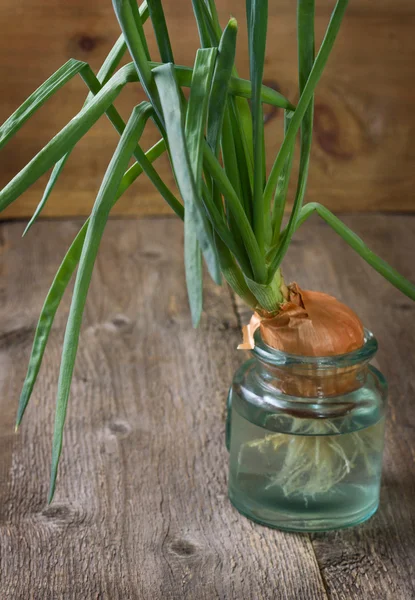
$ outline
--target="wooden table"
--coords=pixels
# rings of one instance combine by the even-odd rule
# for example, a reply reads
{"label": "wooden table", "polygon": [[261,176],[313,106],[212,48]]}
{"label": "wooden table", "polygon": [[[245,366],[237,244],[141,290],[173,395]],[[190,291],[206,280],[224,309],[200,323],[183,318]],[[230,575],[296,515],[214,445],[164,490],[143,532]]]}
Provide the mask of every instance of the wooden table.
{"label": "wooden table", "polygon": [[[286,263],[287,278],[296,278],[303,286],[332,292],[356,310],[381,341],[378,361],[390,383],[391,397],[381,507],[374,519],[356,529],[313,535],[286,534],[255,525],[235,512],[227,498],[227,454],[224,443],[225,397],[233,373],[245,356],[236,351],[242,321],[228,287],[215,288],[206,278],[205,311],[200,329],[194,332],[190,324],[183,273],[181,224],[173,219],[110,222],[101,250],[89,296],[71,397],[59,481],[54,504],[46,506],[55,393],[63,332],[71,294],[67,294],[55,322],[40,378],[19,435],[14,433],[15,413],[38,313],[61,257],[80,226],[79,222],[41,222],[22,240],[23,223],[3,223],[0,227],[1,306],[0,311],[1,388],[0,461],[0,598],[17,600],[106,599],[288,600],[353,599],[415,599],[415,363],[414,359],[415,305],[379,277],[315,217],[298,232]],[[415,217],[366,215],[344,218],[376,250],[415,282],[414,244]]]}

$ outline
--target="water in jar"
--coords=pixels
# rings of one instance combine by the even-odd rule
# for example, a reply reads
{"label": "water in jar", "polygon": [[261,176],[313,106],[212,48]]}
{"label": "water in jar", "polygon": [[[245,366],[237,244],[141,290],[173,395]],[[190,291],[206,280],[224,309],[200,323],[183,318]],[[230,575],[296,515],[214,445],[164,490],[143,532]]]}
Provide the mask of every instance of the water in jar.
{"label": "water in jar", "polygon": [[230,446],[230,467],[229,488],[230,498],[239,511],[254,520],[283,529],[299,531],[317,531],[353,525],[365,520],[375,512],[378,505],[384,434],[384,418],[375,403],[367,403],[365,408],[343,418],[329,419],[304,418],[294,417],[288,414],[269,414],[260,426],[238,413],[234,401],[232,411]]}

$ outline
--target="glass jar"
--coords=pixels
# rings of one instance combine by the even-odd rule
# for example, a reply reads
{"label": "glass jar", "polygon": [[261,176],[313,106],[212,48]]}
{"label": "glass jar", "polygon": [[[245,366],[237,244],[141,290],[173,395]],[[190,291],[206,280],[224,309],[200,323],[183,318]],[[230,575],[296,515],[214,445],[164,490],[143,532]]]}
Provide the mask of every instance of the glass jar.
{"label": "glass jar", "polygon": [[227,444],[230,454],[229,491],[230,500],[240,513],[259,523],[280,529],[300,532],[321,531],[348,527],[366,521],[378,508],[383,449],[387,385],[381,373],[369,363],[377,351],[377,340],[366,330],[363,348],[347,354],[328,357],[307,357],[287,354],[266,346],[257,330],[251,359],[244,363],[236,372],[228,397]]}

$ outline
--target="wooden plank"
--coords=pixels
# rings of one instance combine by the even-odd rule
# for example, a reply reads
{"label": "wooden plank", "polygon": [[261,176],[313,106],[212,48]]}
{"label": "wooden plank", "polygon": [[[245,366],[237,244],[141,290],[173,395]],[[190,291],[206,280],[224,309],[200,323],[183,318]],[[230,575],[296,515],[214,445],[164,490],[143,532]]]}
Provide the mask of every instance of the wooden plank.
{"label": "wooden plank", "polygon": [[[415,60],[414,28],[415,24],[415,7],[411,0],[379,0],[374,11],[371,0],[350,3],[341,34],[318,90],[316,101],[315,137],[308,193],[308,200],[323,200],[331,209],[362,211],[366,210],[413,211],[415,206],[413,199],[415,147],[412,142],[415,133],[413,64]],[[2,60],[0,64],[0,121],[6,118],[38,85],[71,56],[90,62],[96,71],[119,33],[110,2],[89,1],[87,8],[82,0],[63,3],[58,0],[21,0],[16,18],[16,2],[4,0],[0,8],[0,19],[6,24],[0,43]],[[103,118],[77,147],[45,211],[46,216],[84,215],[88,214],[116,141],[116,134]],[[85,94],[84,84],[76,79],[49,102],[22,130],[3,153],[0,165],[0,186],[4,185],[81,107]],[[295,30],[295,3],[289,0],[270,3],[269,35],[265,79],[293,100],[297,100]],[[182,0],[163,0],[178,63],[192,64],[197,45],[197,32],[189,2]],[[149,183],[143,180],[115,207],[115,215],[159,214],[169,210]],[[239,20],[238,66],[242,75],[248,76],[244,8],[244,3],[233,0],[219,2],[222,23],[233,13]],[[3,213],[4,218],[15,218],[30,215],[40,198],[46,179],[37,184]],[[277,112],[267,126],[267,149],[270,166],[281,141],[282,115]],[[124,91],[117,104],[125,118],[142,96],[136,84]],[[322,37],[333,1],[321,0],[317,8],[316,28],[318,41]],[[170,183],[174,180],[165,160],[159,168]],[[156,134],[153,129],[144,136],[145,146],[156,140]],[[289,192],[291,199],[296,189],[294,180]],[[150,49],[155,57],[157,53],[153,42]]]}
{"label": "wooden plank", "polygon": [[182,227],[176,219],[153,220],[111,221],[100,252],[87,307],[69,410],[62,463],[55,503],[46,507],[54,399],[64,324],[70,299],[68,294],[57,318],[41,376],[19,436],[12,434],[15,409],[38,312],[59,260],[79,227],[78,222],[40,223],[27,238],[21,241],[22,224],[1,224],[0,335],[1,410],[0,435],[0,598],[17,600],[94,599],[250,599],[323,600],[327,597],[311,543],[306,536],[290,535],[260,527],[239,516],[227,500],[227,455],[224,444],[224,415],[226,392],[235,369],[243,358],[235,349],[241,334],[228,289],[215,287],[207,280],[205,309],[201,328],[194,332],[189,318],[182,262]]}

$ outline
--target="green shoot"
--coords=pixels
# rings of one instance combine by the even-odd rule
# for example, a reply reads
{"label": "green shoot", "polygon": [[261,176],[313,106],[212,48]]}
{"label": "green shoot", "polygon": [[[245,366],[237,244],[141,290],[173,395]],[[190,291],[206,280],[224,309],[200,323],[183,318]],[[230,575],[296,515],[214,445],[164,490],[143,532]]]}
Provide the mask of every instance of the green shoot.
{"label": "green shoot", "polygon": [[[301,129],[301,147],[298,185],[293,207],[285,234],[279,246],[270,268],[271,276],[276,272],[289,246],[303,202],[305,194],[309,167],[313,127],[313,121],[314,101],[312,96],[303,118]],[[314,0],[298,0],[298,16],[297,20],[298,38],[299,76],[299,85],[300,93],[303,94],[313,68],[315,47],[314,36]],[[289,151],[280,175],[284,174],[284,167],[289,170],[292,151]]]}
{"label": "green shoot", "polygon": [[64,340],[59,378],[52,452],[51,480],[48,501],[52,501],[55,489],[57,474],[62,445],[64,424],[66,418],[67,406],[77,350],[82,318],[93,269],[100,243],[113,202],[114,195],[116,194],[127,166],[143,130],[146,122],[153,112],[151,104],[144,102],[134,109],[105,175],[92,212],[84,241]]}
{"label": "green shoot", "polygon": [[250,61],[250,72],[252,84],[252,118],[253,140],[254,170],[253,211],[253,218],[254,230],[260,252],[264,254],[265,242],[265,217],[263,193],[265,184],[264,177],[265,162],[264,149],[264,122],[260,90],[262,82],[264,68],[268,10],[268,0],[246,0],[246,10],[248,25],[248,37]]}
{"label": "green shoot", "polygon": [[296,226],[297,230],[309,216],[315,212],[354,250],[372,267],[400,291],[411,299],[415,301],[415,285],[410,282],[401,275],[385,261],[370,250],[360,237],[351,230],[337,217],[326,208],[318,203],[308,203],[301,211]]}
{"label": "green shoot", "polygon": [[[67,287],[78,264],[89,222],[89,217],[72,243],[60,266],[51,286],[42,309],[37,326],[27,373],[22,390],[19,403],[16,428],[19,426],[31,396],[40,368],[55,315]],[[124,175],[120,184],[113,205],[143,172],[142,168],[136,162]],[[165,150],[164,139],[155,144],[145,155],[150,164],[156,160]],[[185,215],[181,203],[176,214],[183,220]]]}
{"label": "green shoot", "polygon": [[338,0],[329,23],[325,36],[302,93],[285,138],[272,169],[268,179],[264,194],[265,204],[270,206],[270,201],[274,193],[277,181],[291,147],[314,93],[315,88],[322,74],[340,29],[340,26],[349,0]]}
{"label": "green shoot", "polygon": [[[189,164],[196,188],[196,193],[201,199],[202,183],[203,139],[207,116],[209,95],[217,53],[216,49],[200,49],[197,53],[186,118],[185,129],[185,137],[189,159]],[[203,285],[201,253],[197,235],[198,225],[195,221],[201,213],[196,213],[189,204],[192,200],[188,196],[184,196],[185,200],[184,245],[186,278],[189,301],[194,328],[199,324],[202,311],[202,289]],[[213,244],[209,248],[208,257],[215,265],[214,270],[218,270],[218,275],[220,279],[220,272],[215,248]],[[207,227],[207,218],[203,216],[205,227]],[[186,197],[189,201],[186,205]]]}

